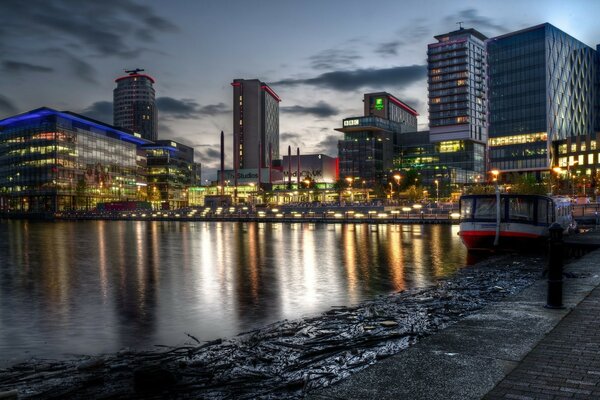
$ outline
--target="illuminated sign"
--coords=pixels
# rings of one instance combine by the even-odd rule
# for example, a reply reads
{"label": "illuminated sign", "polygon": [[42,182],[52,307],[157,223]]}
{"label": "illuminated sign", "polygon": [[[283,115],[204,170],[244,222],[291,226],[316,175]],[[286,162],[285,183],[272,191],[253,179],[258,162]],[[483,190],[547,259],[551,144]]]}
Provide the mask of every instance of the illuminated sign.
{"label": "illuminated sign", "polygon": [[360,120],[358,119],[353,119],[349,120],[345,120],[343,121],[343,125],[344,127],[349,126],[356,126],[360,125]]}
{"label": "illuminated sign", "polygon": [[383,110],[384,108],[384,103],[383,98],[376,98],[375,101],[375,109],[378,110]]}

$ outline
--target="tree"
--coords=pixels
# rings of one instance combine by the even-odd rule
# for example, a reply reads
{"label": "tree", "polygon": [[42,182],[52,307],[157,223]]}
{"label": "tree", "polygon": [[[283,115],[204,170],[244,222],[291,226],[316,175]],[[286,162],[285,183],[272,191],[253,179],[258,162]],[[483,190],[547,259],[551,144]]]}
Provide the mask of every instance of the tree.
{"label": "tree", "polygon": [[333,188],[338,194],[339,196],[339,203],[341,204],[343,190],[344,191],[347,187],[348,186],[346,181],[342,179],[339,179],[334,183]]}

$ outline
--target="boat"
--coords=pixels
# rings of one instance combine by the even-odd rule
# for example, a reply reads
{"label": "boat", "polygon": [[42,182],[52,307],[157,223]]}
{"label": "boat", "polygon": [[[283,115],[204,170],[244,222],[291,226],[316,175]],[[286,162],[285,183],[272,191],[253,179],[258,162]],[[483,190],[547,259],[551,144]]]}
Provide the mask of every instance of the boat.
{"label": "boat", "polygon": [[576,228],[572,215],[572,204],[569,198],[554,196],[511,194],[495,194],[484,194],[464,195],[460,197],[460,227],[458,233],[466,247],[470,250],[486,250],[498,248],[518,248],[527,247],[544,242],[549,236],[549,227],[555,222],[559,223],[566,233]]}

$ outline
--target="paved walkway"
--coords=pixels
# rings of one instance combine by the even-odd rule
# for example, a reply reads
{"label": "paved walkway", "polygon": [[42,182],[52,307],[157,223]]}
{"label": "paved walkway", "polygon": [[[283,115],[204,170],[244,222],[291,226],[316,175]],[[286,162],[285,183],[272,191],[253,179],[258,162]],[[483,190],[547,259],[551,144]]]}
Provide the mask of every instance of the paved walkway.
{"label": "paved walkway", "polygon": [[383,360],[335,385],[309,394],[308,399],[437,399],[551,399],[600,398],[600,275],[600,249],[569,264],[565,270],[575,274],[575,278],[564,279],[564,310],[545,309],[547,281],[539,280],[520,294],[489,306],[393,357]]}
{"label": "paved walkway", "polygon": [[493,390],[486,395],[484,399],[517,399],[522,400],[545,399],[559,399],[600,398],[600,288],[596,288],[537,345],[510,374],[505,377]]}

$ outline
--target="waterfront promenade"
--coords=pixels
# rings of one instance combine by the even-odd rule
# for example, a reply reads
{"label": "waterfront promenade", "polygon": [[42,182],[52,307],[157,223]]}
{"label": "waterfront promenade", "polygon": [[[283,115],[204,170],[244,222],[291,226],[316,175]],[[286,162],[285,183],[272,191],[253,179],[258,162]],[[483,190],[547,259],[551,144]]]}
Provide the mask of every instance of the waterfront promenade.
{"label": "waterfront promenade", "polygon": [[[308,398],[314,400],[337,399],[481,399],[579,399],[600,398],[600,323],[597,317],[600,306],[600,249],[566,265],[569,278],[564,281],[564,309],[545,309],[547,281],[541,279],[519,294],[493,304],[435,335],[427,338],[402,353],[384,360],[338,384],[312,393]],[[600,232],[594,232],[597,241]]]}

